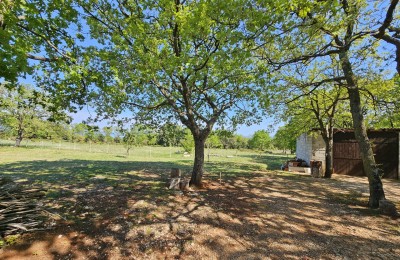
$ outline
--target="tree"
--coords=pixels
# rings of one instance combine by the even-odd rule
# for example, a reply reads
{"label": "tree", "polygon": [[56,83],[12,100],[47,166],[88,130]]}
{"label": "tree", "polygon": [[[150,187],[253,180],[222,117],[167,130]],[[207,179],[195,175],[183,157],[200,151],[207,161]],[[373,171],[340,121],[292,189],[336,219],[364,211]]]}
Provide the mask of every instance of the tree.
{"label": "tree", "polygon": [[234,141],[234,134],[232,131],[221,129],[219,129],[215,131],[215,133],[219,138],[220,142],[222,145],[223,149],[225,149],[232,148]]}
{"label": "tree", "polygon": [[[291,23],[284,24],[277,30],[275,40],[280,47],[279,52],[284,54],[278,62],[274,62],[270,48],[263,54],[268,62],[278,67],[285,66],[289,64],[306,64],[318,59],[323,60],[334,59],[338,62],[341,75],[344,79],[350,102],[350,109],[356,138],[359,144],[364,170],[368,177],[370,189],[369,205],[372,209],[379,207],[379,201],[385,199],[384,192],[379,169],[375,162],[372,148],[368,138],[361,103],[360,90],[358,79],[362,73],[362,66],[356,67],[357,63],[365,63],[368,50],[371,54],[376,46],[376,42],[365,40],[372,31],[364,27],[363,18],[368,17],[373,10],[369,9],[366,1],[355,1],[340,0],[336,1],[305,1],[288,3],[287,9],[291,11]],[[291,30],[291,35],[284,33]]]}
{"label": "tree", "polygon": [[184,130],[178,125],[171,123],[166,123],[160,128],[159,137],[159,144],[166,146],[177,146],[180,142],[184,135]]}
{"label": "tree", "polygon": [[397,77],[390,79],[383,79],[380,77],[376,76],[370,78],[368,82],[363,83],[363,85],[368,85],[367,90],[365,93],[365,104],[370,108],[370,112],[371,113],[367,114],[368,125],[374,128],[396,128],[400,127],[400,86],[397,81]]}
{"label": "tree", "polygon": [[267,149],[271,148],[272,144],[272,140],[269,134],[266,130],[259,130],[255,132],[253,136],[249,141],[249,145],[251,149],[257,149],[261,151],[265,151]]}
{"label": "tree", "polygon": [[112,143],[114,141],[113,138],[113,134],[114,130],[113,127],[107,126],[106,126],[102,128],[104,134],[105,142],[108,144]]}
{"label": "tree", "polygon": [[185,132],[184,138],[182,139],[181,140],[181,144],[185,152],[190,153],[192,153],[193,149],[195,146],[195,142],[194,142],[192,134],[191,135],[190,130],[186,129]]}
{"label": "tree", "polygon": [[296,150],[296,142],[298,135],[302,131],[293,131],[297,124],[293,124],[289,121],[288,123],[278,129],[274,136],[273,141],[273,145],[277,148],[283,150],[285,154],[287,149],[288,150],[292,153]]}
{"label": "tree", "polygon": [[205,145],[208,149],[208,155],[207,153],[208,162],[210,162],[210,152],[211,148],[218,148],[222,147],[222,144],[218,135],[214,132],[212,132],[207,140],[206,139]]}
{"label": "tree", "polygon": [[234,134],[235,144],[235,148],[238,149],[243,149],[248,147],[248,139],[241,135],[236,134],[235,136]]}
{"label": "tree", "polygon": [[79,41],[74,38],[84,39],[82,34],[71,35],[71,29],[75,27],[80,28],[78,20],[78,12],[74,7],[73,0],[69,0],[61,1],[57,0],[41,1],[24,1],[18,0],[14,1],[8,0],[0,1],[0,77],[12,83],[16,83],[19,77],[29,74],[36,78],[42,77],[34,71],[40,70],[46,67],[45,72],[56,71],[70,67],[69,69],[64,71],[68,79],[67,71],[74,71],[78,62],[79,52],[80,48],[76,48]]}
{"label": "tree", "polygon": [[0,84],[0,112],[1,118],[0,123],[10,129],[16,137],[16,141],[15,146],[20,146],[22,140],[26,137],[32,137],[41,129],[46,129],[49,125],[45,125],[43,121],[48,120],[52,120],[52,116],[56,119],[66,119],[66,115],[60,111],[57,115],[53,115],[46,110],[52,105],[48,102],[48,98],[44,93],[38,92],[31,87],[30,86],[20,85],[8,88],[8,84]]}
{"label": "tree", "polygon": [[271,101],[271,109],[273,110],[275,117],[285,120],[292,119],[296,116],[296,121],[301,122],[308,125],[307,129],[303,129],[303,132],[313,129],[317,129],[325,143],[325,178],[330,178],[333,173],[333,141],[334,127],[338,125],[340,114],[345,113],[342,105],[343,101],[347,100],[347,96],[344,82],[344,78],[337,75],[335,61],[332,61],[327,64],[322,62],[316,62],[300,69],[294,71],[290,69],[287,71],[281,71],[281,84],[270,90],[271,93],[278,93],[281,98]]}
{"label": "tree", "polygon": [[221,141],[218,135],[213,132],[214,133],[210,134],[209,138],[207,139],[206,144],[207,148],[222,148],[222,146],[223,146]]}
{"label": "tree", "polygon": [[86,128],[84,134],[84,141],[89,143],[96,142],[98,133],[99,133],[99,127],[94,125],[90,125],[86,124],[85,127]]}
{"label": "tree", "polygon": [[90,71],[96,87],[93,92],[98,105],[98,114],[114,115],[127,110],[133,111],[138,119],[155,121],[159,124],[173,118],[179,121],[189,129],[195,142],[195,156],[190,184],[200,186],[204,169],[204,145],[213,127],[218,121],[235,125],[239,123],[250,122],[261,112],[256,109],[256,98],[263,71],[256,69],[250,51],[252,42],[248,40],[255,36],[244,29],[240,10],[247,10],[245,2],[238,0],[232,0],[227,2],[203,1],[96,1],[77,1],[85,16],[93,40],[97,40],[98,45],[90,47],[91,60],[85,71]]}
{"label": "tree", "polygon": [[82,123],[77,124],[73,125],[72,130],[72,138],[73,142],[84,142],[85,138],[85,135],[87,128],[86,124]]}
{"label": "tree", "polygon": [[147,139],[146,135],[142,132],[138,126],[134,126],[128,129],[122,129],[123,137],[123,142],[127,150],[127,154],[129,157],[130,150],[134,147],[142,146],[146,143]]}

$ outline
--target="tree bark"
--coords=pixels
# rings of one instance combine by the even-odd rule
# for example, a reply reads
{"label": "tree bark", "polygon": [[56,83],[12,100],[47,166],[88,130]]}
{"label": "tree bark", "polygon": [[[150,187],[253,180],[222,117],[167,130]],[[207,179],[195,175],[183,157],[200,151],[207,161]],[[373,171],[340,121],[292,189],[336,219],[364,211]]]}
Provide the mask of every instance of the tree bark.
{"label": "tree bark", "polygon": [[324,178],[331,178],[331,177],[333,173],[333,138],[328,138],[325,142],[326,147],[325,162],[326,166],[325,167],[325,171]]}
{"label": "tree bark", "polygon": [[21,142],[23,138],[23,131],[20,129],[18,129],[17,134],[15,146],[18,147],[20,147]]}
{"label": "tree bark", "polygon": [[371,144],[370,144],[365,125],[361,107],[360,95],[356,79],[355,79],[350,61],[345,50],[339,54],[340,61],[342,66],[342,70],[346,79],[352,117],[355,136],[359,144],[360,154],[362,159],[364,171],[368,178],[370,191],[369,204],[369,208],[379,208],[379,201],[385,198],[382,181],[379,173],[379,169],[376,164]]}
{"label": "tree bark", "polygon": [[396,69],[399,76],[400,74],[400,46],[396,45],[396,59],[395,57],[396,65]]}
{"label": "tree bark", "polygon": [[195,146],[195,153],[194,164],[191,178],[190,183],[191,187],[193,185],[199,187],[203,186],[202,185],[202,179],[204,171],[204,163],[205,149],[205,145],[206,137],[205,137],[201,135],[197,135],[199,136],[194,136]]}
{"label": "tree bark", "polygon": [[20,147],[20,146],[22,139],[22,138],[17,137],[16,140],[15,145],[16,147]]}
{"label": "tree bark", "polygon": [[329,122],[325,126],[322,119],[321,114],[316,111],[314,111],[315,114],[318,119],[319,124],[321,129],[321,135],[324,141],[325,145],[325,167],[324,178],[331,178],[331,177],[333,173],[333,117],[335,108],[333,105],[332,110],[333,110],[331,115],[329,118]]}

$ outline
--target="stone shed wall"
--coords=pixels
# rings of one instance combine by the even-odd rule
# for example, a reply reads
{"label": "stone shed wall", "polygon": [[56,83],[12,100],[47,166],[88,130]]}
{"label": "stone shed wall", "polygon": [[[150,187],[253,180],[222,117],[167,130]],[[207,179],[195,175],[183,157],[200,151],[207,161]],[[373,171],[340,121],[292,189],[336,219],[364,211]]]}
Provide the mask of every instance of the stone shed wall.
{"label": "stone shed wall", "polygon": [[325,144],[322,137],[318,134],[314,133],[308,134],[310,133],[304,133],[297,138],[296,147],[296,157],[300,159],[305,160],[309,165],[311,160],[316,161],[322,161],[322,171],[325,172]]}
{"label": "stone shed wall", "polygon": [[306,133],[304,133],[298,137],[296,143],[296,157],[306,161],[309,164],[312,157],[312,137]]}

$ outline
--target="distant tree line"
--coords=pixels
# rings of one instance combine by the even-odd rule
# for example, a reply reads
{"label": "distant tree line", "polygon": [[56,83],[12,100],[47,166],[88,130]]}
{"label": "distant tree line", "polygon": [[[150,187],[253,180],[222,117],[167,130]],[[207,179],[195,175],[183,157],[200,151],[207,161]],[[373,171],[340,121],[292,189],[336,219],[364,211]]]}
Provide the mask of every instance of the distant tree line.
{"label": "distant tree line", "polygon": [[[79,143],[124,144],[128,151],[133,147],[158,145],[167,147],[172,146],[176,147],[181,146],[187,152],[191,153],[194,147],[194,142],[189,130],[181,126],[167,123],[158,128],[152,128],[142,125],[137,125],[124,129],[112,126],[99,127],[83,123],[71,124],[64,122],[54,122],[43,119],[38,116],[31,116],[21,124],[15,122],[19,120],[11,115],[7,117],[3,114],[0,124],[0,138],[17,140],[16,145],[18,147],[22,140],[40,140],[63,141]],[[217,130],[212,132],[211,136],[207,141],[206,148],[231,149],[251,149],[263,151],[274,148],[274,141],[265,130],[258,131],[250,138],[224,130]],[[280,146],[275,147],[279,149],[285,149]],[[23,131],[22,135],[18,134]]]}
{"label": "distant tree line", "polygon": [[[135,146],[160,145],[161,146],[182,146],[186,152],[191,153],[194,148],[194,140],[188,128],[183,126],[171,123],[165,123],[158,127],[152,127],[138,124],[130,127],[117,127],[107,126],[101,127],[84,123],[70,124],[70,119],[65,112],[56,112],[52,111],[52,105],[49,98],[43,93],[38,92],[31,86],[21,85],[16,88],[9,89],[6,84],[0,85],[0,138],[5,139],[13,139],[16,141],[15,145],[19,146],[22,140],[35,139],[42,140],[65,141],[77,143],[106,143],[125,144],[128,153],[131,148]],[[284,141],[274,142],[267,131],[263,130],[256,131],[252,138],[247,138],[231,131],[219,129],[212,132],[206,143],[206,148],[237,149],[253,149],[261,151],[272,149],[275,142],[278,149],[286,149],[282,143]]]}
{"label": "distant tree line", "polygon": [[[1,84],[0,89],[0,138],[7,139],[14,139],[18,147],[23,139],[31,139],[61,141],[66,141],[76,143],[91,143],[124,144],[128,154],[131,147],[158,145],[163,146],[181,146],[187,152],[191,153],[195,146],[192,134],[187,127],[172,123],[165,123],[158,127],[153,127],[141,124],[132,125],[128,127],[124,126],[117,127],[113,126],[107,126],[101,127],[84,123],[71,124],[70,119],[65,112],[53,111],[51,100],[44,92],[39,92],[33,87],[26,85],[19,85],[15,88],[11,88],[6,84]],[[279,130],[274,140],[265,129],[256,131],[252,137],[248,138],[228,130],[219,129],[211,132],[205,144],[207,148],[232,149],[252,149],[260,151],[264,151],[275,148],[285,150],[293,150],[293,140],[289,138],[293,135],[287,131]]]}

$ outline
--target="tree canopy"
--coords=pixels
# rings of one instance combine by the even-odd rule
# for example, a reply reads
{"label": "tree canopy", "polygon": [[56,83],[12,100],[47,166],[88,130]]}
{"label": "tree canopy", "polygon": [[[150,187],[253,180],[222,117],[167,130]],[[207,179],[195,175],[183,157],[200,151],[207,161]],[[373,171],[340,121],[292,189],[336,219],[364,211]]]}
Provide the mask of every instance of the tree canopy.
{"label": "tree canopy", "polygon": [[272,147],[272,140],[268,132],[264,130],[259,130],[255,132],[253,136],[249,141],[249,147],[253,149],[257,149],[261,151],[264,151]]}
{"label": "tree canopy", "polygon": [[3,84],[0,84],[0,126],[4,131],[8,130],[12,135],[16,137],[16,146],[20,146],[21,141],[26,137],[31,137],[41,135],[49,135],[52,127],[49,127],[50,121],[61,120],[68,120],[67,115],[62,111],[60,111],[56,114],[50,112],[52,109],[52,105],[48,96],[44,92],[39,92],[30,86],[23,85],[11,86],[7,83]]}

